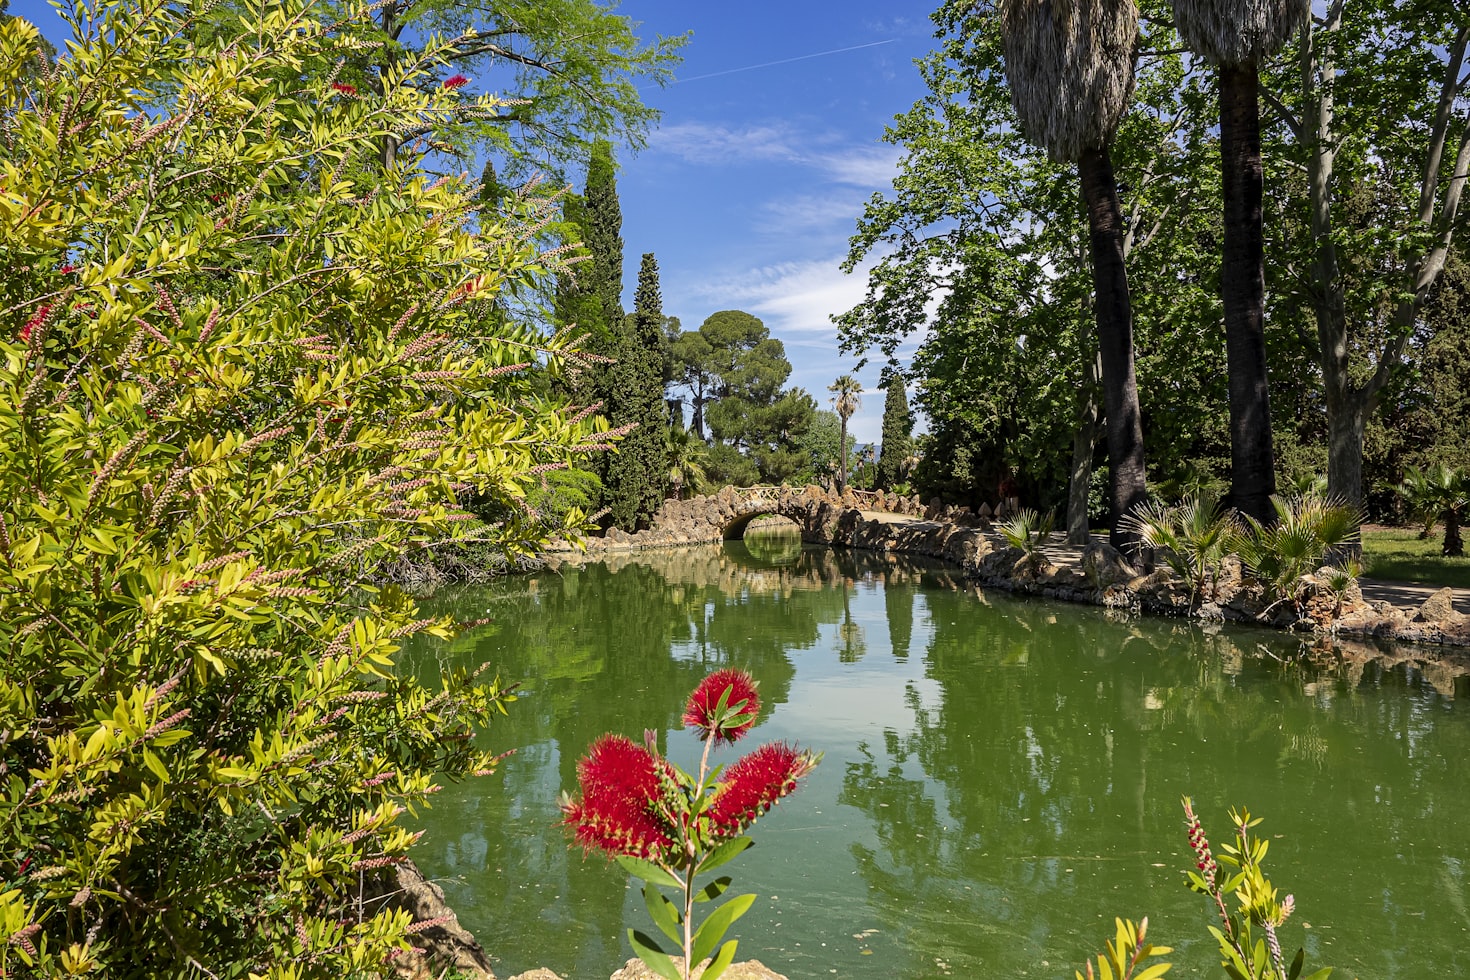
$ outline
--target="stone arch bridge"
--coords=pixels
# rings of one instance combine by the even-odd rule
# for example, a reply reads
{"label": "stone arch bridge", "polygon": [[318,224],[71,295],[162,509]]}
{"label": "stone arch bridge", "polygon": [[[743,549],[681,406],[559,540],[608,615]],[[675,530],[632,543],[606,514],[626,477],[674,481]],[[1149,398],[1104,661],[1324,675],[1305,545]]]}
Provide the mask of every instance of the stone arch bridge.
{"label": "stone arch bridge", "polygon": [[611,528],[601,540],[605,547],[657,547],[738,539],[752,520],[765,514],[787,518],[799,526],[804,542],[831,544],[844,512],[851,511],[919,515],[924,511],[917,498],[907,498],[878,491],[860,491],[849,489],[841,494],[815,486],[800,488],[773,486],[727,487],[714,494],[666,502],[649,528],[633,535]]}

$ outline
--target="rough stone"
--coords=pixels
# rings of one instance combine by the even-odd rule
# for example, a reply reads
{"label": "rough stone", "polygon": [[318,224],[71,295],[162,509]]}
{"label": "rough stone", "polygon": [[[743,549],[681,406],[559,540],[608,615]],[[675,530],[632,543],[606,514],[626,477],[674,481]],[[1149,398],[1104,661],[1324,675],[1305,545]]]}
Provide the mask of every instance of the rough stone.
{"label": "rough stone", "polygon": [[397,958],[394,965],[399,976],[416,980],[433,976],[445,970],[455,971],[472,980],[495,980],[489,959],[472,934],[460,926],[454,912],[445,902],[443,890],[427,879],[410,860],[387,868],[365,881],[363,902],[366,910],[373,913],[383,907],[408,911],[416,923],[442,919],[413,935],[415,952]]}
{"label": "rough stone", "polygon": [[1138,577],[1138,573],[1127,561],[1117,549],[1105,542],[1092,540],[1084,548],[1081,560],[1081,567],[1083,574],[1092,587],[1101,591],[1129,582]]}
{"label": "rough stone", "polygon": [[[776,973],[756,959],[733,964],[720,975],[725,980],[787,980],[786,976]],[[658,975],[650,970],[637,958],[628,961],[622,969],[613,974],[611,980],[658,980]],[[693,970],[693,980],[698,980],[703,974],[708,959]],[[673,960],[676,965],[682,966],[682,958],[673,956]]]}
{"label": "rough stone", "polygon": [[1445,625],[1457,625],[1464,621],[1467,617],[1454,609],[1454,594],[1452,588],[1444,588],[1430,596],[1419,608],[1415,616],[1415,621]]}

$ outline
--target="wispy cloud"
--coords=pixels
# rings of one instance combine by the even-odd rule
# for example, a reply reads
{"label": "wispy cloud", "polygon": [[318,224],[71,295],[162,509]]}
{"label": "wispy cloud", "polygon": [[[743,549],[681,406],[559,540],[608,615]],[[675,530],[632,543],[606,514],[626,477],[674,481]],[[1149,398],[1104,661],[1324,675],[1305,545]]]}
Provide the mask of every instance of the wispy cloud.
{"label": "wispy cloud", "polygon": [[667,153],[693,164],[737,167],[754,162],[783,162],[816,170],[831,181],[871,189],[888,186],[897,170],[900,153],[896,147],[862,144],[854,145],[836,134],[806,131],[786,122],[734,126],[699,122],[685,122],[660,127],[650,138],[649,149],[655,153]]}

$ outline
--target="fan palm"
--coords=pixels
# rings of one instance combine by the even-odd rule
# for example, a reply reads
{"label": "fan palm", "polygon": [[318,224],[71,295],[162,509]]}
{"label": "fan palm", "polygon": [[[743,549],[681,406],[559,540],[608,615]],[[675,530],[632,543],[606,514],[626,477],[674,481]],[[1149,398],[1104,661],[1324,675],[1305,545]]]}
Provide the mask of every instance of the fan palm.
{"label": "fan palm", "polygon": [[1137,534],[1143,544],[1161,554],[1168,565],[1186,584],[1190,591],[1192,608],[1203,598],[1206,585],[1217,579],[1223,562],[1235,543],[1239,529],[1230,513],[1221,511],[1213,495],[1207,492],[1191,495],[1173,506],[1150,500],[1123,520]]}
{"label": "fan palm", "polygon": [[1104,387],[1114,544],[1126,552],[1136,547],[1136,537],[1119,520],[1146,499],[1146,468],[1132,344],[1132,311],[1123,253],[1124,226],[1109,146],[1131,98],[1138,33],[1138,11],[1132,0],[1004,0],[1000,5],[1005,54],[1005,72],[1023,133],[1056,161],[1076,161],[1088,216],[1095,297],[1094,306]]}
{"label": "fan palm", "polygon": [[1356,542],[1362,514],[1354,508],[1314,494],[1297,497],[1271,497],[1275,521],[1268,524],[1245,514],[1244,525],[1234,540],[1234,548],[1245,565],[1283,600],[1295,600],[1297,584],[1301,577],[1316,570],[1329,553]]}
{"label": "fan palm", "polygon": [[707,474],[704,464],[708,458],[708,449],[704,442],[688,430],[681,427],[669,427],[665,432],[665,447],[668,482],[672,497],[682,500],[684,489],[696,494],[701,491],[707,478]]}
{"label": "fan palm", "polygon": [[1264,260],[1262,218],[1263,173],[1257,88],[1259,64],[1285,44],[1310,14],[1310,0],[1172,0],[1176,28],[1187,46],[1218,67],[1224,232],[1221,283],[1226,341],[1232,461],[1230,504],[1260,522],[1273,521],[1274,465],[1264,331]]}
{"label": "fan palm", "polygon": [[1470,473],[1464,473],[1442,463],[1438,463],[1423,470],[1408,466],[1400,491],[1411,513],[1423,521],[1426,527],[1425,538],[1436,521],[1443,520],[1445,531],[1441,552],[1445,557],[1463,557],[1464,551],[1461,528],[1466,510],[1470,507]]}
{"label": "fan palm", "polygon": [[861,385],[854,376],[848,374],[838,377],[828,390],[834,393],[832,404],[840,420],[841,465],[838,477],[838,492],[846,489],[848,468],[847,457],[847,426],[849,418],[861,407]]}

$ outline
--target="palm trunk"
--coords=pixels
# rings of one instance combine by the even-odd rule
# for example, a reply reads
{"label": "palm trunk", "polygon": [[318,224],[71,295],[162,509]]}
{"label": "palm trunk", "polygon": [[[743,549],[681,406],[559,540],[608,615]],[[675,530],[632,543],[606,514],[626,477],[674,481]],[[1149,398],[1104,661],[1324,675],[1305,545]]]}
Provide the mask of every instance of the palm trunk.
{"label": "palm trunk", "polygon": [[1275,522],[1270,498],[1275,491],[1274,464],[1264,332],[1264,258],[1262,224],[1263,177],[1257,92],[1258,74],[1255,65],[1221,67],[1219,73],[1224,229],[1221,281],[1227,357],[1232,466],[1229,505],[1265,524]]}
{"label": "palm trunk", "polygon": [[842,494],[846,490],[847,465],[847,450],[846,445],[847,417],[840,417],[840,467],[838,475],[838,492]]}
{"label": "palm trunk", "polygon": [[1133,356],[1131,305],[1124,262],[1121,205],[1109,152],[1106,147],[1085,149],[1079,160],[1079,173],[1089,221],[1090,244],[1096,299],[1094,306],[1102,371],[1110,476],[1109,484],[1113,545],[1130,557],[1137,549],[1137,534],[1119,530],[1120,521],[1146,498],[1146,471],[1140,413]]}
{"label": "palm trunk", "polygon": [[1455,507],[1447,509],[1444,513],[1445,534],[1442,546],[1442,557],[1463,557],[1464,550],[1461,532],[1460,508]]}

